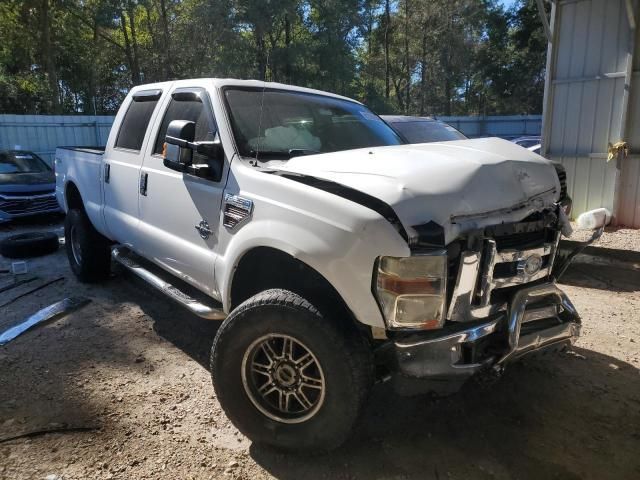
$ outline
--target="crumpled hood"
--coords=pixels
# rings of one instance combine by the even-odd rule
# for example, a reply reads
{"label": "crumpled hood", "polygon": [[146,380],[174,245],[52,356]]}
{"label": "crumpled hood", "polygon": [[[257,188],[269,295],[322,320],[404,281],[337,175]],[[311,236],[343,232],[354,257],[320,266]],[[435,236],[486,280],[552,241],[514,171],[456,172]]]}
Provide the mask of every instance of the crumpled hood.
{"label": "crumpled hood", "polygon": [[378,198],[391,206],[411,236],[411,227],[434,221],[445,228],[445,243],[452,241],[463,231],[506,222],[519,221],[534,212],[550,206],[559,199],[560,185],[556,172],[551,162],[511,142],[496,138],[485,138],[435,143],[371,148],[292,158],[278,170],[317,177],[344,185]]}

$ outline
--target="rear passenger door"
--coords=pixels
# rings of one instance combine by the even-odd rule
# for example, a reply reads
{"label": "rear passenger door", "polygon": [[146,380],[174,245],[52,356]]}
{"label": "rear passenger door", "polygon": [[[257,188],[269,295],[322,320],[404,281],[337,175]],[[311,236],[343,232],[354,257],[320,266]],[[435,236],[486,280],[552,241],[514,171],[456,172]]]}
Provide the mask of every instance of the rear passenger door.
{"label": "rear passenger door", "polygon": [[112,148],[107,148],[104,158],[102,177],[104,192],[104,207],[103,212],[107,228],[112,239],[135,248],[137,244],[139,215],[138,207],[139,176],[143,157],[142,152],[150,134],[148,126],[153,122],[154,114],[162,94],[162,90],[156,89],[139,91],[130,96],[128,105],[122,105],[123,117],[119,124],[115,139],[108,139],[112,144]]}
{"label": "rear passenger door", "polygon": [[[213,277],[221,202],[228,169],[225,165],[221,181],[217,182],[174,171],[164,166],[162,152],[168,124],[174,120],[188,120],[196,123],[195,141],[213,141],[218,134],[209,96],[204,88],[176,88],[167,99],[164,115],[159,115],[146,153],[141,171],[141,177],[147,188],[140,191],[139,199],[141,248],[145,256],[177,276],[215,297]],[[194,163],[207,163],[207,159],[194,152]],[[205,224],[212,233],[201,235],[203,229],[196,229]]]}

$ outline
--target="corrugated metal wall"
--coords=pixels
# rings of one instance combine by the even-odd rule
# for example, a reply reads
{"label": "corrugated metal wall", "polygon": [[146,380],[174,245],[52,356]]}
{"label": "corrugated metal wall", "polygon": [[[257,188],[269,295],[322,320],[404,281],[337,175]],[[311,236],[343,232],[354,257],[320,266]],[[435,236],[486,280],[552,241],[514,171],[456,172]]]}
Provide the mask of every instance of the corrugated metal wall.
{"label": "corrugated metal wall", "polygon": [[[574,201],[574,215],[590,209],[603,206],[613,211],[616,195],[616,184],[620,179],[615,161],[607,162],[608,144],[617,142],[625,138],[624,121],[626,82],[629,50],[635,45],[632,39],[626,0],[565,0],[555,2],[552,30],[553,36],[549,54],[543,133],[543,153],[549,158],[562,162],[567,168],[569,192]],[[637,11],[637,0],[630,0],[630,6]]]}
{"label": "corrugated metal wall", "polygon": [[48,162],[52,163],[56,146],[102,146],[106,143],[113,120],[113,116],[67,116],[33,115],[5,115],[0,115],[0,149],[12,149],[18,146],[35,152]]}

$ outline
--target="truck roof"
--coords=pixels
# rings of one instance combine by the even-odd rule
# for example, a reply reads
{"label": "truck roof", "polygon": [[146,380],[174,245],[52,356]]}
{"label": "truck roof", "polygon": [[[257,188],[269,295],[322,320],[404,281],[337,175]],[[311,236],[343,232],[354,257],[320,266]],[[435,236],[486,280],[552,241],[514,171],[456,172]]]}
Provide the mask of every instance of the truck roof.
{"label": "truck roof", "polygon": [[218,88],[229,86],[242,87],[267,88],[302,92],[327,96],[362,104],[354,99],[324,91],[302,87],[274,82],[265,82],[261,80],[246,80],[226,78],[199,78],[197,79],[189,79],[148,84],[139,85],[132,88],[130,92],[135,92],[141,90],[146,90],[150,88],[166,88],[174,85],[178,87],[183,86],[185,87],[192,86],[194,81],[200,82],[204,80],[211,81],[214,86]]}

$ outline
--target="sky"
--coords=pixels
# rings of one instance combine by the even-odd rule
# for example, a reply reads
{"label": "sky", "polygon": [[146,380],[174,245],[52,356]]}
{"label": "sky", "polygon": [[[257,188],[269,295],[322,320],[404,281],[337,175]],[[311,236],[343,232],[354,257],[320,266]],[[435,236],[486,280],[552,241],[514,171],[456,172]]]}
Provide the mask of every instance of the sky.
{"label": "sky", "polygon": [[499,3],[505,7],[505,8],[509,8],[518,0],[499,0]]}

